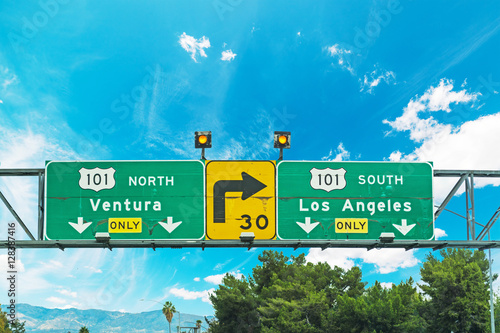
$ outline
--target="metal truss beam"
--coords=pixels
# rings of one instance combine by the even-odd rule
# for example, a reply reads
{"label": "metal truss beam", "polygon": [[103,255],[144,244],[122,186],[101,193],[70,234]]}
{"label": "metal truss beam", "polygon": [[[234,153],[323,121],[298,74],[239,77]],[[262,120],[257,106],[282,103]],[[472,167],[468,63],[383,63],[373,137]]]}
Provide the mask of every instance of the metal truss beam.
{"label": "metal truss beam", "polygon": [[500,207],[499,207],[488,222],[484,227],[484,228],[478,236],[477,239],[479,240],[483,240],[484,238],[489,232],[494,223],[495,223],[500,216]]}
{"label": "metal truss beam", "polygon": [[41,168],[32,168],[30,169],[0,169],[0,176],[37,176],[40,174],[44,175],[45,171],[45,169]]}
{"label": "metal truss beam", "polygon": [[[41,240],[43,239],[43,219],[44,199],[43,195],[44,187],[44,181],[45,169],[41,168],[33,168],[29,169],[0,169],[0,176],[38,176],[39,180],[38,210],[38,239]],[[31,240],[35,240],[34,236],[16,212],[2,192],[0,190],[0,198],[16,220],[26,233]]]}
{"label": "metal truss beam", "polygon": [[[15,248],[53,248],[63,250],[67,248],[102,248],[106,249],[121,248],[170,248],[174,249],[187,248],[249,248],[319,248],[323,249],[330,248],[365,248],[369,249],[394,248],[403,248],[408,250],[418,248],[431,248],[436,250],[448,247],[457,248],[479,248],[483,250],[491,248],[500,248],[500,241],[451,241],[447,240],[443,241],[417,241],[413,240],[405,241],[382,242],[378,240],[329,240],[326,242],[322,240],[256,240],[252,242],[242,242],[233,240],[218,241],[214,240],[180,241],[158,240],[151,241],[141,240],[111,240],[105,243],[92,240],[50,241],[15,241]],[[7,241],[0,241],[0,248],[6,248],[10,246]]]}
{"label": "metal truss beam", "polygon": [[[459,177],[459,179],[450,192],[435,212],[435,220],[446,209],[446,206],[462,185],[465,184],[465,201],[466,206],[464,219],[466,220],[467,240],[483,240],[500,216],[500,206],[488,222],[484,225],[476,221],[476,210],[474,194],[474,178],[480,177],[482,178],[489,177],[500,178],[500,170],[434,170],[434,177]],[[480,226],[483,228],[477,235],[476,226]],[[454,212],[451,212],[457,215],[462,217],[461,215]]]}
{"label": "metal truss beam", "polygon": [[464,175],[473,175],[476,177],[500,177],[500,170],[434,170],[434,176],[437,177],[460,177]]}
{"label": "metal truss beam", "polygon": [[19,216],[10,204],[6,198],[0,190],[0,198],[4,203],[7,208],[11,213],[19,224],[30,238],[31,240],[35,240],[34,236],[32,234]]}
{"label": "metal truss beam", "polygon": [[[336,248],[345,248],[354,247],[371,249],[378,248],[404,248],[408,250],[415,248],[432,248],[436,250],[441,248],[450,247],[477,248],[481,249],[500,248],[500,241],[484,241],[494,224],[500,217],[500,206],[485,225],[478,223],[475,218],[474,178],[494,177],[500,179],[500,170],[434,170],[434,177],[454,177],[459,178],[457,182],[445,199],[438,207],[435,213],[435,219],[444,211],[449,211],[446,207],[461,186],[465,183],[466,205],[466,212],[464,218],[467,224],[468,241],[396,241],[389,243],[384,243],[377,240],[350,240],[346,241],[326,240],[313,241],[309,240],[293,241],[273,240],[265,241],[257,240],[251,243],[232,241],[147,241],[113,240],[105,244],[91,240],[71,241],[43,241],[44,207],[45,168],[32,168],[28,169],[0,169],[0,176],[29,176],[38,177],[38,230],[36,240],[4,195],[0,191],[0,198],[26,233],[32,240],[16,241],[16,248],[58,248],[62,250],[66,248],[158,248],[207,247],[290,247],[295,249],[303,247]],[[8,247],[7,241],[0,240],[0,248]],[[476,225],[484,227],[476,237]]]}
{"label": "metal truss beam", "polygon": [[439,207],[435,213],[435,220],[439,216],[449,202],[456,193],[468,175],[469,174],[465,174],[461,176],[460,177],[460,178],[453,188]]}

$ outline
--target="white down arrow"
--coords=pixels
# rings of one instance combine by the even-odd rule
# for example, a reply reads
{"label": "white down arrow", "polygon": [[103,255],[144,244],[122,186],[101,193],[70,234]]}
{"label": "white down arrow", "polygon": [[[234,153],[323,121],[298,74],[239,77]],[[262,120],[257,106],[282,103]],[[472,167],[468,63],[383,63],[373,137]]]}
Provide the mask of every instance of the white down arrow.
{"label": "white down arrow", "polygon": [[93,223],[91,222],[85,222],[83,221],[83,217],[78,217],[77,223],[72,222],[68,222],[75,230],[81,234]]}
{"label": "white down arrow", "polygon": [[311,223],[311,219],[310,217],[306,217],[305,219],[305,223],[300,222],[296,222],[308,235],[319,223],[320,222],[315,222]]}
{"label": "white down arrow", "polygon": [[407,221],[406,219],[402,219],[401,221],[402,225],[393,224],[394,227],[398,229],[403,235],[405,235],[410,231],[411,231],[416,224],[407,225]]}
{"label": "white down arrow", "polygon": [[183,222],[181,221],[177,222],[173,222],[173,217],[167,217],[167,222],[159,222],[159,223],[167,232],[171,233]]}

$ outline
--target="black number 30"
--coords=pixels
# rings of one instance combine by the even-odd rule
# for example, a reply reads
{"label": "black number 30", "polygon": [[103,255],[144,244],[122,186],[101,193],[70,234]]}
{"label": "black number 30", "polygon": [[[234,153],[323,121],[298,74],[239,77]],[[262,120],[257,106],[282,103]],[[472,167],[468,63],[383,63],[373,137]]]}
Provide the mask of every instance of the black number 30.
{"label": "black number 30", "polygon": [[[264,215],[259,215],[256,220],[255,222],[257,227],[261,230],[262,230],[266,229],[269,223],[268,218]],[[250,229],[252,227],[251,216],[250,216],[246,214],[241,216],[241,218],[245,220],[246,225],[241,225],[240,228],[246,230]]]}

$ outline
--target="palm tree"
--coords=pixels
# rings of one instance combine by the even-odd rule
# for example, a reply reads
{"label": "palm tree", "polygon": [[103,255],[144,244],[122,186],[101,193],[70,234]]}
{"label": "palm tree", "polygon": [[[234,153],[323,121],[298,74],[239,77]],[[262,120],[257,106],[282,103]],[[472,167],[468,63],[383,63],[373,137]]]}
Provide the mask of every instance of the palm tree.
{"label": "palm tree", "polygon": [[199,332],[201,328],[202,321],[201,320],[197,320],[196,323],[196,327],[197,327],[196,331]]}
{"label": "palm tree", "polygon": [[171,333],[171,323],[174,313],[176,313],[176,310],[174,305],[170,301],[166,301],[163,307],[162,311],[166,318],[169,323],[169,333]]}
{"label": "palm tree", "polygon": [[79,333],[89,333],[89,331],[87,327],[85,326],[84,326],[80,328]]}

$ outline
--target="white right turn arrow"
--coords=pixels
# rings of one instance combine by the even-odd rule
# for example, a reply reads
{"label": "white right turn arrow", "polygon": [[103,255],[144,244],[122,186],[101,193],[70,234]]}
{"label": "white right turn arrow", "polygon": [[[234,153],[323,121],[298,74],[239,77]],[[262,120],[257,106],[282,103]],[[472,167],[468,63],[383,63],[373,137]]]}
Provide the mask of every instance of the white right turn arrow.
{"label": "white right turn arrow", "polygon": [[93,223],[91,222],[85,222],[83,221],[83,217],[78,217],[78,222],[76,223],[72,222],[68,222],[75,230],[81,234]]}
{"label": "white right turn arrow", "polygon": [[407,221],[406,219],[402,219],[401,221],[402,225],[393,224],[393,226],[397,228],[403,235],[405,235],[410,231],[411,231],[416,224],[407,225]]}
{"label": "white right turn arrow", "polygon": [[320,222],[315,222],[311,223],[311,219],[310,217],[306,217],[305,219],[305,223],[300,222],[296,222],[308,235],[319,223]]}

